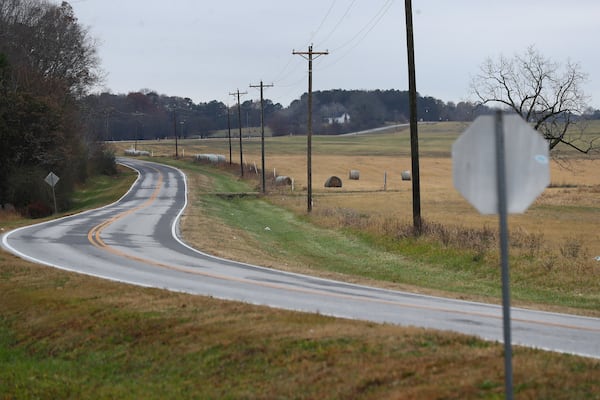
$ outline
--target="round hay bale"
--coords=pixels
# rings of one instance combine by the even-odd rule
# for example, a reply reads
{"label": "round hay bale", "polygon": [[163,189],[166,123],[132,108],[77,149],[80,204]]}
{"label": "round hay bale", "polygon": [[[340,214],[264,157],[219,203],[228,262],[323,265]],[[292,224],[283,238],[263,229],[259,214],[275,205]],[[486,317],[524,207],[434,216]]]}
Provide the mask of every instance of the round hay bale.
{"label": "round hay bale", "polygon": [[292,180],[290,177],[286,176],[277,176],[275,179],[275,185],[278,186],[291,186],[292,184]]}
{"label": "round hay bale", "polygon": [[401,172],[401,177],[403,181],[410,181],[411,179],[411,172],[407,170]]}
{"label": "round hay bale", "polygon": [[211,164],[217,164],[218,162],[218,158],[216,154],[208,154],[208,159]]}
{"label": "round hay bale", "polygon": [[360,176],[360,172],[357,170],[350,170],[349,173],[349,179],[352,180],[359,180]]}
{"label": "round hay bale", "polygon": [[224,155],[214,154],[196,154],[194,157],[197,162],[203,162],[207,163],[216,164],[225,163],[226,159]]}
{"label": "round hay bale", "polygon": [[342,187],[342,181],[339,177],[335,176],[330,176],[326,181],[324,185],[324,187]]}
{"label": "round hay bale", "polygon": [[133,149],[127,149],[124,151],[125,155],[132,156],[150,156],[150,152],[149,151],[145,151]]}

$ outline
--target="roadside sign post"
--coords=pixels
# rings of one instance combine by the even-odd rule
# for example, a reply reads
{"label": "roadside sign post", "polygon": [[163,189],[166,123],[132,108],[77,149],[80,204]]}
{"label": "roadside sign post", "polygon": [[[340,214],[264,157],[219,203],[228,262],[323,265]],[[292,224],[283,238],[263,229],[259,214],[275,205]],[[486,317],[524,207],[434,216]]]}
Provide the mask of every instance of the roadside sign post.
{"label": "roadside sign post", "polygon": [[523,213],[540,194],[550,182],[548,145],[545,139],[516,114],[504,115],[500,110],[495,115],[479,116],[456,141],[452,146],[453,178],[455,188],[482,214],[499,214],[499,228],[502,282],[503,329],[505,362],[505,387],[506,399],[513,400],[512,359],[510,305],[509,253],[508,246],[508,213]]}
{"label": "roadside sign post", "polygon": [[501,265],[502,289],[503,321],[503,325],[505,373],[505,388],[506,398],[512,400],[513,396],[512,346],[511,331],[510,308],[510,284],[509,265],[508,258],[509,254],[508,245],[507,199],[506,190],[506,180],[505,151],[502,112],[498,111],[495,116],[495,150],[498,203],[499,226]]}
{"label": "roadside sign post", "polygon": [[55,191],[55,187],[58,182],[60,178],[52,172],[50,172],[46,177],[44,180],[52,189],[53,200],[54,206],[54,212],[56,215],[57,211],[57,205]]}

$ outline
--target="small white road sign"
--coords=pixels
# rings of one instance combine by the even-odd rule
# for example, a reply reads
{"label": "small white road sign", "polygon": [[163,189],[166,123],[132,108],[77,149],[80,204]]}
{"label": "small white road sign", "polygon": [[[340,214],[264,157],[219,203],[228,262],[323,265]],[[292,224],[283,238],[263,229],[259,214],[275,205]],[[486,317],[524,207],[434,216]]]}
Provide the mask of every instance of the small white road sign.
{"label": "small white road sign", "polygon": [[[508,213],[523,213],[550,183],[549,160],[549,150],[547,141],[517,114],[503,115],[505,164],[506,168],[506,196]],[[456,141],[452,146],[453,180],[455,188],[482,214],[498,214],[498,196],[496,162],[495,127],[495,119],[493,115],[479,116]]]}
{"label": "small white road sign", "polygon": [[52,172],[50,172],[46,177],[44,180],[45,180],[45,182],[53,188],[58,182],[60,178],[55,174]]}

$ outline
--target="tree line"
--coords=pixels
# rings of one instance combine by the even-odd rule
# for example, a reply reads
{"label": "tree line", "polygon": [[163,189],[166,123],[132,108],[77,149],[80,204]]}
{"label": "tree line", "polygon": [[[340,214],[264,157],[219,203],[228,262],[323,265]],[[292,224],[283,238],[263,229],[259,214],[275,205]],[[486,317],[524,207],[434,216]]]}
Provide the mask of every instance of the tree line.
{"label": "tree line", "polygon": [[[239,114],[236,105],[230,106],[215,100],[205,103],[194,103],[191,99],[160,94],[148,89],[126,94],[101,93],[87,96],[84,100],[88,129],[94,136],[109,140],[132,140],[157,139],[176,136],[202,138],[221,134],[229,128],[237,135],[240,121],[245,134],[259,133],[261,107],[259,100],[248,100],[241,103]],[[313,93],[313,124],[316,134],[341,134],[353,131],[376,128],[389,123],[408,123],[408,92],[397,90],[326,90]],[[271,130],[273,136],[306,134],[308,113],[306,93],[286,107],[267,98],[264,102],[265,125]],[[418,96],[419,119],[425,121],[469,121],[478,115],[489,111],[487,107],[478,106],[470,102],[446,103],[436,98]]]}
{"label": "tree line", "polygon": [[[232,135],[237,135],[240,121],[245,135],[260,134],[261,109],[259,100],[248,100],[241,103],[239,114],[236,105],[230,106],[215,100],[204,103],[194,103],[191,99],[160,94],[148,89],[122,94],[101,93],[89,95],[83,100],[87,114],[88,131],[105,140],[132,140],[159,139],[168,137],[201,138],[224,135],[224,131],[231,129]],[[313,129],[316,134],[333,135],[381,127],[387,124],[398,124],[407,123],[409,118],[408,91],[394,90],[336,90],[317,91],[313,93]],[[493,109],[487,105],[490,101],[468,102],[445,102],[435,97],[418,95],[418,121],[471,121],[480,115],[491,113]],[[306,93],[286,107],[267,98],[264,102],[265,123],[273,136],[296,135],[306,135],[308,112]],[[530,114],[511,106],[511,112],[518,112],[533,121],[533,116],[549,124],[540,124],[538,128],[555,128],[557,124],[566,132],[566,128],[579,119],[600,119],[600,111],[589,108],[582,111],[554,108],[554,115],[550,119],[546,110]],[[550,138],[553,133],[544,130],[545,137]]]}
{"label": "tree line", "polygon": [[95,43],[78,22],[70,5],[64,1],[60,6],[39,0],[1,0],[0,5],[0,205],[4,207],[9,204],[26,215],[36,217],[50,214],[52,201],[49,188],[42,180],[51,171],[60,177],[56,190],[58,205],[61,209],[67,208],[75,185],[85,181],[90,174],[105,172],[115,172],[114,160],[94,138],[85,135],[85,126],[81,121],[80,102],[87,94],[88,89],[100,79]]}

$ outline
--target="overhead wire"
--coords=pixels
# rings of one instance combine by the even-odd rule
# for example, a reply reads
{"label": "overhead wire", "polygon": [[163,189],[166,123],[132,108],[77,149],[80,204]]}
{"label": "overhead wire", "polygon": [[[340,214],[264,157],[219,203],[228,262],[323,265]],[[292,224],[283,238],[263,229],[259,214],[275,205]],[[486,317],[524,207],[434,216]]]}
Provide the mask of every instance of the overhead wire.
{"label": "overhead wire", "polygon": [[379,23],[387,13],[393,4],[395,0],[386,0],[382,6],[378,11],[352,38],[330,52],[333,54],[347,46],[351,46],[344,51],[339,57],[335,58],[331,61],[327,60],[326,65],[319,68],[321,70],[330,68],[349,55],[369,34]]}
{"label": "overhead wire", "polygon": [[288,61],[280,71],[276,74],[274,79],[272,80],[275,82],[281,81],[286,78],[289,74],[290,73],[286,73],[287,70],[294,60],[294,58],[289,56]]}
{"label": "overhead wire", "polygon": [[337,1],[338,0],[333,0],[329,8],[324,16],[321,21],[316,30],[312,33],[308,42],[304,47],[305,47],[311,44],[315,37],[323,26],[325,22],[330,14]]}
{"label": "overhead wire", "polygon": [[[297,64],[293,69],[288,72],[286,72],[291,64],[296,58],[291,57],[288,61],[276,76],[276,78],[272,81],[277,84],[278,87],[285,87],[290,88],[297,87],[299,83],[305,80],[304,76],[300,79],[288,84],[282,84],[281,82],[285,81],[285,80],[300,68],[301,64]],[[311,34],[307,44],[302,47],[306,47],[311,44],[315,37],[321,30],[335,6],[338,0],[332,0],[325,14],[321,20],[315,31]]]}
{"label": "overhead wire", "polygon": [[[353,36],[329,52],[334,54],[344,49],[342,54],[330,61],[328,57],[316,59],[313,68],[317,66],[319,70],[324,70],[332,67],[345,58],[359,45],[363,42],[388,12],[395,0],[385,0],[381,6],[377,11]],[[295,58],[290,57],[289,61],[282,68],[273,81],[278,88],[288,88],[292,89],[298,87],[307,78],[305,73],[299,79],[295,79],[289,83],[284,83],[301,67],[302,63],[297,63],[293,68],[289,69]],[[330,31],[318,42],[322,48],[338,30],[342,24],[347,18],[350,12],[355,6],[356,0],[352,0]],[[325,25],[338,0],[333,0],[330,5],[326,13],[321,20],[317,28],[310,36],[309,45],[314,40]]]}
{"label": "overhead wire", "polygon": [[301,89],[303,93],[306,89],[302,90],[300,85],[302,83],[306,84],[307,78],[307,73],[301,76],[301,78],[296,81],[292,84],[285,86],[277,86],[278,88],[282,88],[287,89],[282,93],[281,97],[285,97],[286,98],[288,97],[295,92],[296,92]]}
{"label": "overhead wire", "polygon": [[330,51],[338,51],[351,44],[366,30],[367,31],[359,41],[359,42],[363,40],[368,34],[378,23],[387,12],[395,0],[386,0],[381,7],[373,17],[354,35],[347,41],[341,45],[334,48]]}
{"label": "overhead wire", "polygon": [[356,2],[356,0],[352,0],[350,4],[329,33],[322,40],[322,42],[327,42],[331,36],[335,33],[341,24],[346,18]]}
{"label": "overhead wire", "polygon": [[[308,42],[304,47],[310,45],[314,38],[320,31],[324,25],[334,7],[338,0],[332,0],[329,6],[327,11],[321,20],[315,31],[312,33]],[[288,68],[292,63],[296,59],[292,57],[288,61],[276,76],[276,78],[272,80],[275,83],[283,81],[294,72],[299,68],[300,64],[299,64],[289,72],[286,72]],[[297,85],[296,81],[295,83],[284,85],[279,84],[278,86],[287,87],[291,87]]]}

